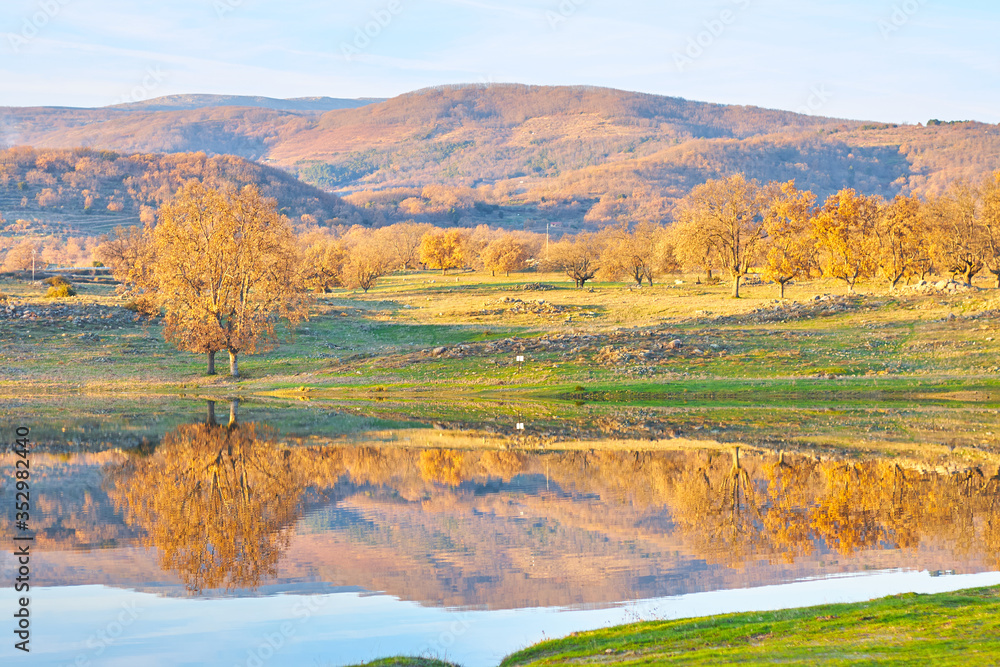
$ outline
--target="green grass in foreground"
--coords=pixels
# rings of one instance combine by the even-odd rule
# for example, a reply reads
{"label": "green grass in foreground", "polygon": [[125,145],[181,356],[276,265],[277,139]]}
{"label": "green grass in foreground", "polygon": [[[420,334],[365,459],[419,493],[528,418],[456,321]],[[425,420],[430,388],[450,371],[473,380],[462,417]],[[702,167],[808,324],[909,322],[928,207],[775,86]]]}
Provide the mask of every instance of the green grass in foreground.
{"label": "green grass in foreground", "polygon": [[[572,635],[562,639],[546,641],[510,655],[501,663],[501,667],[609,663],[624,665],[830,664],[1000,665],[1000,586],[929,595],[904,594],[861,603],[830,605],[766,612],[755,612],[670,621],[641,622]],[[440,667],[448,663],[412,658],[390,658],[368,663],[368,667],[413,666]]]}
{"label": "green grass in foreground", "polygon": [[671,621],[643,622],[583,633],[561,639],[544,642],[507,657],[501,665],[550,665],[587,663],[716,665],[757,663],[812,664],[850,664],[979,665],[1000,663],[1000,588],[993,587],[930,595],[904,594],[862,603],[831,605],[767,612],[755,612]]}

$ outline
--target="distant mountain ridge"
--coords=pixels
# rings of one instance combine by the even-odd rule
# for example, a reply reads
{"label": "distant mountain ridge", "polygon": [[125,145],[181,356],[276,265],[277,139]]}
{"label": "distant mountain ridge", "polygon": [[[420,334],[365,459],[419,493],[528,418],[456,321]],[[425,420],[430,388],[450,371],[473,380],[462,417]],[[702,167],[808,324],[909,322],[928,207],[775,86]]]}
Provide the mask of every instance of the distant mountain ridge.
{"label": "distant mountain ridge", "polygon": [[645,219],[669,220],[675,201],[701,182],[739,172],[760,180],[791,180],[823,197],[845,187],[880,195],[939,192],[954,179],[977,180],[1000,167],[1000,127],[976,122],[899,126],[886,123],[830,118],[757,107],[696,102],[673,97],[586,86],[532,86],[517,84],[471,84],[429,87],[382,101],[353,100],[354,107],[318,110],[337,98],[307,98],[270,102],[273,98],[221,96],[170,96],[137,104],[96,109],[0,108],[0,141],[39,147],[111,149],[125,154],[197,152],[233,155],[279,167],[320,188],[343,196],[373,224],[411,219],[447,224],[502,224],[537,229],[556,219],[571,227],[594,226]]}
{"label": "distant mountain ridge", "polygon": [[138,101],[107,106],[101,108],[112,109],[154,111],[201,109],[199,108],[229,106],[263,108],[287,111],[299,111],[322,112],[339,109],[355,108],[383,101],[381,98],[335,98],[322,96],[293,98],[275,98],[258,96],[202,94],[176,94]]}

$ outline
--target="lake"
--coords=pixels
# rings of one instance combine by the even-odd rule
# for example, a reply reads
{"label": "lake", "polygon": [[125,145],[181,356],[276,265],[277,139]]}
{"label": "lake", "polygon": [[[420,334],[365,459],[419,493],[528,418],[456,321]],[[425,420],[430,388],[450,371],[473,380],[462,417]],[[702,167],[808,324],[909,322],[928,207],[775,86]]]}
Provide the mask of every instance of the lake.
{"label": "lake", "polygon": [[[8,403],[3,409],[32,429],[32,652],[25,665],[313,664],[334,666],[403,653],[448,658],[468,667],[496,665],[504,655],[541,639],[622,622],[857,600],[906,591],[929,592],[1000,583],[1000,476],[990,458],[886,455],[769,442],[725,441],[724,434],[637,439],[634,427],[619,437],[606,427],[555,438],[371,412],[366,406],[330,408],[150,400],[144,404],[90,406],[48,414],[38,405]],[[15,534],[12,485],[6,476],[2,489],[7,544]],[[0,564],[5,582],[16,576],[15,558],[6,549]],[[5,583],[3,606],[12,609],[14,593]],[[2,465],[13,470],[15,455],[5,452]],[[12,443],[12,425],[4,424],[4,443]],[[0,655],[16,658],[8,641]]]}

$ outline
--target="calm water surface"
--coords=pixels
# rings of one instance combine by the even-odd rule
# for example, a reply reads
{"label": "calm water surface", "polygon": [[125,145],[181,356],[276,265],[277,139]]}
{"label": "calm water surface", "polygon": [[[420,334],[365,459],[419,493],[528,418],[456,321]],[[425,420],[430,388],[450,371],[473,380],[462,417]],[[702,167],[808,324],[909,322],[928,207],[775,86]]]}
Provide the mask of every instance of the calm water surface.
{"label": "calm water surface", "polygon": [[[671,450],[572,449],[573,442],[546,446],[511,440],[499,448],[476,433],[405,427],[353,432],[350,437],[295,437],[244,408],[235,421],[222,418],[169,426],[124,445],[111,434],[46,436],[32,457],[32,527],[38,532],[32,564],[33,652],[27,661],[5,643],[0,656],[37,665],[140,664],[337,665],[401,653],[444,656],[472,667],[496,664],[506,654],[542,638],[627,621],[863,599],[896,592],[945,590],[1000,582],[1000,475],[981,466],[958,469],[888,460],[829,458],[718,445]],[[4,480],[5,540],[13,536],[12,492]],[[6,581],[15,568],[7,552],[0,563]],[[13,592],[5,585],[3,608],[13,607]]]}

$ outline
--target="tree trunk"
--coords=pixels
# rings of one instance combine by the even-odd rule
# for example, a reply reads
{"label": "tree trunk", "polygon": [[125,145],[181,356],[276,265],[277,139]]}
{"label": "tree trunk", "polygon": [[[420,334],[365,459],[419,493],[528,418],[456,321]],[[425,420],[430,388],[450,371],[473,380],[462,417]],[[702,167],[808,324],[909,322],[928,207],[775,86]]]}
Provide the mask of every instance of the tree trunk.
{"label": "tree trunk", "polygon": [[208,354],[208,366],[207,375],[216,375],[215,366],[215,351],[209,351]]}
{"label": "tree trunk", "polygon": [[783,300],[785,297],[785,287],[787,281],[783,280],[778,280],[779,288],[779,298]]}
{"label": "tree trunk", "polygon": [[215,401],[208,401],[208,418],[207,423],[213,426],[217,424],[215,414]]}
{"label": "tree trunk", "polygon": [[740,298],[739,290],[740,280],[741,276],[737,274],[733,276],[732,291],[732,298]]}
{"label": "tree trunk", "polygon": [[231,376],[235,378],[238,377],[238,367],[237,354],[231,350],[229,352],[230,368],[230,372]]}
{"label": "tree trunk", "polygon": [[993,271],[993,272],[996,277],[996,288],[1000,290],[1000,270],[996,270],[998,271]]}
{"label": "tree trunk", "polygon": [[229,426],[234,426],[237,422],[238,414],[238,410],[239,400],[232,400],[230,404],[230,413]]}

